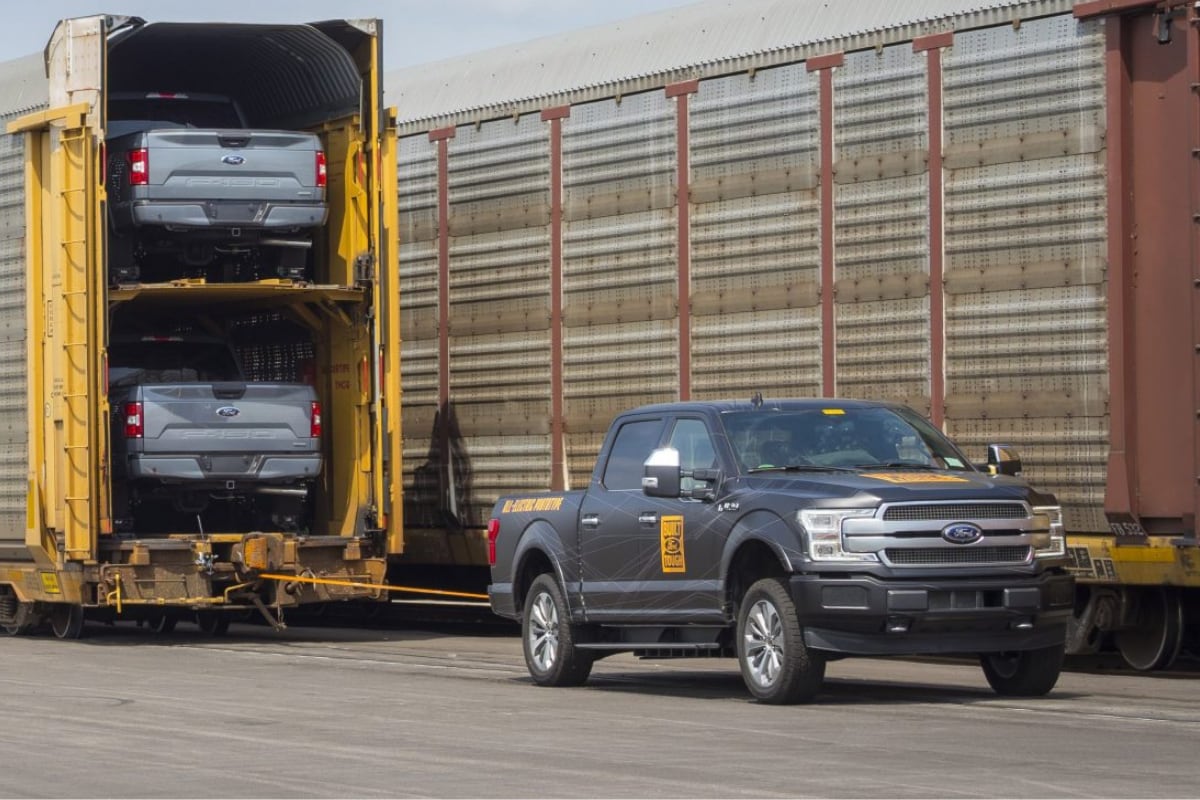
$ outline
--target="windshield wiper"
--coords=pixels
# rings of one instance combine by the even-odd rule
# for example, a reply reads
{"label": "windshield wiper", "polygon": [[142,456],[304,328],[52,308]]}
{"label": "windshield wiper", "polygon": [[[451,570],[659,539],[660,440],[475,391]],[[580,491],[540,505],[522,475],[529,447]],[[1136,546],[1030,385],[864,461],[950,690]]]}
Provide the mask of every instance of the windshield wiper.
{"label": "windshield wiper", "polygon": [[857,468],[811,464],[794,464],[778,466],[768,465],[751,468],[747,472],[754,473],[773,471],[817,472],[855,472]]}
{"label": "windshield wiper", "polygon": [[884,462],[856,465],[856,469],[908,469],[931,470],[941,471],[943,468],[927,463],[907,461],[892,461]]}

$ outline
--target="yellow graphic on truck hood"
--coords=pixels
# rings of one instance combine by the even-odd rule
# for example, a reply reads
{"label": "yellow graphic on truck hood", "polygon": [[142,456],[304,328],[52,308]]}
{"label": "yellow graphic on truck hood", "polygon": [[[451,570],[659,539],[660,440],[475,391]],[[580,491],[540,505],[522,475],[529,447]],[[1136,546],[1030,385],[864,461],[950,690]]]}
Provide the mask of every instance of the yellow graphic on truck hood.
{"label": "yellow graphic on truck hood", "polygon": [[887,473],[881,472],[879,473],[863,473],[862,477],[880,480],[895,484],[951,483],[966,483],[971,481],[965,478],[939,473],[913,473],[903,472]]}

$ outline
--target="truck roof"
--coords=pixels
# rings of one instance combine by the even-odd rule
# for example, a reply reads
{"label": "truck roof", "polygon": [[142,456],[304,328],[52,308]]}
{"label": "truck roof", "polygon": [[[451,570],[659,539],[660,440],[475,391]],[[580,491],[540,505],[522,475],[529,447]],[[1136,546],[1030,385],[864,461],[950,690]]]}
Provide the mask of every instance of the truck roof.
{"label": "truck roof", "polygon": [[765,398],[760,401],[754,400],[729,400],[685,401],[645,405],[631,410],[626,413],[660,413],[697,412],[706,411],[720,414],[732,412],[761,410],[766,411],[783,411],[816,409],[834,406],[843,408],[862,407],[897,407],[896,403],[868,400],[836,398],[807,398],[773,399]]}

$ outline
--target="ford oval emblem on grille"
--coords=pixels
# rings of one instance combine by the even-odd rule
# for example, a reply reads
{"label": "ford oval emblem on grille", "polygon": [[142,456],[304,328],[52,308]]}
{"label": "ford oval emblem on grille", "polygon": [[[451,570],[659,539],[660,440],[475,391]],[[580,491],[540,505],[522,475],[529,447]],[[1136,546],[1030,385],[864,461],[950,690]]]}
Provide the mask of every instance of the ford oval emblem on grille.
{"label": "ford oval emblem on grille", "polygon": [[240,165],[245,163],[245,158],[239,155],[232,155],[226,155],[221,158],[221,161],[226,164],[233,165]]}
{"label": "ford oval emblem on grille", "polygon": [[974,524],[959,522],[946,526],[941,533],[943,539],[953,544],[968,544],[973,543],[981,539],[983,535],[983,530]]}
{"label": "ford oval emblem on grille", "polygon": [[240,412],[240,411],[237,407],[229,406],[217,408],[216,413],[220,416],[229,418],[237,416]]}

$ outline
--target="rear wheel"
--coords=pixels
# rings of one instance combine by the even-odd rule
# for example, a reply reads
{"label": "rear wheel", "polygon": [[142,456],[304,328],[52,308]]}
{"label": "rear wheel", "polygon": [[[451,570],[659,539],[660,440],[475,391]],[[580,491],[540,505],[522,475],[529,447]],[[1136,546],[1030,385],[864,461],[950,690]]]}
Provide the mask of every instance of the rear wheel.
{"label": "rear wheel", "polygon": [[545,686],[580,686],[587,680],[594,662],[594,655],[576,648],[577,626],[570,624],[569,610],[562,591],[552,574],[540,574],[533,582],[526,599],[522,621],[522,638],[524,655],[528,670],[536,683]]}
{"label": "rear wheel", "polygon": [[73,640],[78,639],[82,636],[84,625],[84,611],[81,605],[65,603],[60,603],[53,606],[49,616],[52,631],[57,638],[64,640]]}
{"label": "rear wheel", "polygon": [[1008,696],[1043,696],[1053,689],[1060,675],[1065,653],[1065,644],[1032,650],[983,654],[980,659],[982,668],[989,684],[997,694]]}
{"label": "rear wheel", "polygon": [[745,594],[741,604],[737,622],[738,656],[744,682],[753,696],[761,702],[769,704],[791,704],[811,699],[821,688],[825,670],[825,659],[807,649],[795,606],[783,582],[774,578],[765,578],[754,583]]}

